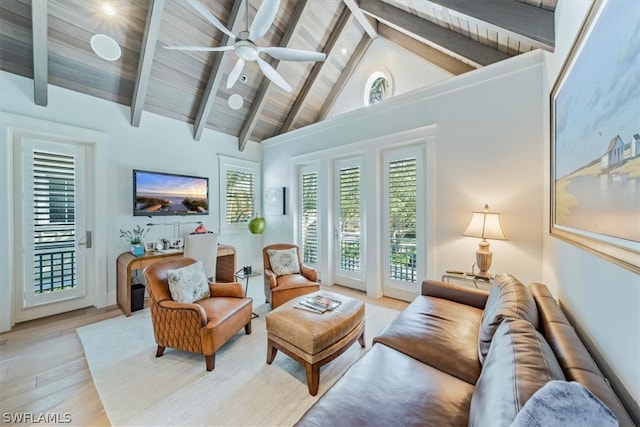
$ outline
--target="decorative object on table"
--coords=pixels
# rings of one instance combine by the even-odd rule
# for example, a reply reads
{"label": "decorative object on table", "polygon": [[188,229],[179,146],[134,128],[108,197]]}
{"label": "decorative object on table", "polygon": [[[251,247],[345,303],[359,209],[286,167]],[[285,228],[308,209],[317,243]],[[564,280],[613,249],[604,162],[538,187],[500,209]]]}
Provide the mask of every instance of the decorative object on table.
{"label": "decorative object on table", "polygon": [[158,250],[165,250],[170,248],[170,242],[168,239],[164,238],[163,238],[161,239],[160,240],[160,244],[163,246]]}
{"label": "decorative object on table", "polygon": [[196,228],[195,227],[194,233],[199,234],[203,233],[207,233],[207,230],[203,223],[200,222]]}
{"label": "decorative object on table", "polygon": [[479,244],[479,248],[476,252],[476,262],[480,271],[475,276],[490,280],[491,276],[488,271],[492,263],[492,253],[489,249],[489,244],[486,239],[501,240],[507,240],[501,224],[500,213],[490,212],[488,204],[485,204],[483,212],[473,212],[471,220],[463,235],[471,237],[481,238],[482,240]]}
{"label": "decorative object on table", "polygon": [[[629,28],[636,28],[640,18],[640,9],[637,2],[596,0],[593,4],[551,93],[551,235],[571,243],[634,272],[640,275],[640,230],[638,218],[640,195],[636,187],[640,174],[640,105],[633,83],[640,79],[640,37],[629,37]],[[609,40],[626,40],[612,47]]]}
{"label": "decorative object on table", "polygon": [[182,238],[174,238],[176,239],[172,239],[170,244],[170,248],[175,249],[182,249],[184,246],[184,239]]}
{"label": "decorative object on table", "polygon": [[252,266],[250,265],[246,265],[248,266],[244,266],[242,270],[244,275],[248,275],[252,274]]}
{"label": "decorative object on table", "polygon": [[131,230],[124,230],[120,229],[120,237],[125,239],[131,246],[131,253],[136,256],[144,255],[145,248],[142,244],[142,240],[147,233],[149,232],[150,228],[146,228],[146,229],[139,225],[138,225]]}
{"label": "decorative object on table", "polygon": [[157,250],[158,242],[154,241],[146,241],[145,240],[144,245],[145,252],[153,252]]}
{"label": "decorative object on table", "polygon": [[259,213],[256,213],[255,217],[251,219],[248,223],[248,227],[251,233],[254,234],[262,234],[266,229],[266,220],[262,217],[259,216]]}

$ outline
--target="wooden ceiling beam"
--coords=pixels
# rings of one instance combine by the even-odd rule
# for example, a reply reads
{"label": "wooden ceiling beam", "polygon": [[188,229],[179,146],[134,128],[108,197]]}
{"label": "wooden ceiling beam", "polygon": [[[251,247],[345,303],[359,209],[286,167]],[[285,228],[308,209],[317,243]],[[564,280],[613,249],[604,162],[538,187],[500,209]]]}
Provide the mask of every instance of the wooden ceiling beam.
{"label": "wooden ceiling beam", "polygon": [[139,127],[143,110],[150,77],[153,60],[160,27],[165,0],[150,0],[147,13],[147,17],[143,36],[141,52],[138,64],[137,74],[131,104],[131,125],[135,127]]}
{"label": "wooden ceiling beam", "polygon": [[552,51],[555,44],[555,30],[554,11],[517,1],[491,0],[476,1],[462,0],[429,0],[433,3],[467,16],[520,35],[537,42],[536,45]]}
{"label": "wooden ceiling beam", "polygon": [[372,41],[372,39],[366,35],[364,36],[358,45],[346,66],[342,72],[339,79],[337,80],[319,112],[316,121],[321,121],[325,119],[333,106],[337,98],[344,88],[349,79],[361,61]]}
{"label": "wooden ceiling beam", "polygon": [[33,69],[34,91],[34,104],[47,107],[48,102],[48,49],[47,42],[48,32],[47,5],[47,1],[32,0],[31,4],[32,24],[33,46]]}
{"label": "wooden ceiling beam", "polygon": [[[315,63],[300,93],[296,99],[291,109],[278,133],[280,134],[289,131],[302,110],[302,107],[305,103],[308,95],[320,74],[327,61],[323,61]],[[345,7],[337,21],[323,50],[328,59],[333,51],[341,35],[350,19],[354,16],[351,12],[350,8]]]}
{"label": "wooden ceiling beam", "polygon": [[[243,151],[258,121],[260,115],[266,103],[266,96],[271,85],[271,81],[266,76],[253,102],[252,107],[248,114],[246,119],[240,131],[239,138],[239,150]],[[288,47],[292,37],[298,28],[301,22],[301,17],[308,3],[308,0],[298,0],[290,20],[287,25],[287,28],[279,44],[280,47]],[[273,59],[270,64],[276,71],[281,60]]]}
{"label": "wooden ceiling beam", "polygon": [[439,26],[429,21],[390,5],[380,0],[360,0],[359,6],[363,11],[390,26],[428,44],[434,44],[479,66],[485,66],[509,58],[509,55],[489,46],[482,44],[455,32]]}
{"label": "wooden ceiling beam", "polygon": [[374,26],[369,20],[363,13],[358,4],[355,0],[343,0],[345,4],[362,27],[372,40],[378,37],[377,29]]}
{"label": "wooden ceiling beam", "polygon": [[459,75],[475,69],[474,67],[430,46],[415,39],[382,23],[378,24],[378,32],[381,37],[390,41],[415,55],[420,57],[438,67],[454,75]]}
{"label": "wooden ceiling beam", "polygon": [[[214,60],[211,70],[194,122],[194,140],[199,141],[211,112],[217,93],[222,82],[223,74],[223,69],[226,64],[228,56],[223,52],[216,52]],[[245,6],[246,0],[234,1],[227,24],[228,27],[232,33],[236,34],[240,31],[241,23],[238,17],[240,12]],[[220,46],[225,46],[234,44],[235,40],[223,32]]]}

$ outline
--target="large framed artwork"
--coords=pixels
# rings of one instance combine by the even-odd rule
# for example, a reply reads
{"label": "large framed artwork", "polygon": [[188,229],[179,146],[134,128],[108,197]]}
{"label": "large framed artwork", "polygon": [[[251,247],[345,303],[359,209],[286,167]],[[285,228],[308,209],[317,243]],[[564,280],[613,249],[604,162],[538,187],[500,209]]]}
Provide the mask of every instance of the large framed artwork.
{"label": "large framed artwork", "polygon": [[640,274],[640,1],[595,0],[551,93],[551,234],[583,248]]}

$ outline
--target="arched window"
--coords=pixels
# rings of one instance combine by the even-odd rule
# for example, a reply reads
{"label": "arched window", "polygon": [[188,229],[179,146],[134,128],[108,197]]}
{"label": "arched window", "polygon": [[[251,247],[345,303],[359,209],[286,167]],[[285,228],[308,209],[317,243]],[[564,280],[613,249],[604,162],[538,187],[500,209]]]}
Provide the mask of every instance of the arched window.
{"label": "arched window", "polygon": [[392,93],[392,84],[390,76],[388,74],[381,71],[374,71],[369,77],[365,85],[364,100],[365,105],[369,105],[377,103],[389,98]]}

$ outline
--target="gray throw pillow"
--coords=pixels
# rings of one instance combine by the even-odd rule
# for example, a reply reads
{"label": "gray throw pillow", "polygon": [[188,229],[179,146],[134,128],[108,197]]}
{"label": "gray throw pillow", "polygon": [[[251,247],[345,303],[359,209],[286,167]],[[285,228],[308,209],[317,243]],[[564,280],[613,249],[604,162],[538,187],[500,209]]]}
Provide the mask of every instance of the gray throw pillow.
{"label": "gray throw pillow", "polygon": [[489,349],[494,333],[504,319],[523,319],[529,321],[536,329],[538,325],[538,315],[537,306],[533,297],[527,288],[513,276],[509,274],[499,274],[492,285],[483,313],[478,336],[478,354],[480,363],[483,363]]}
{"label": "gray throw pillow", "polygon": [[203,263],[199,261],[184,267],[167,271],[169,289],[172,299],[177,302],[190,303],[206,298],[210,297],[210,291],[207,279],[204,272]]}
{"label": "gray throw pillow", "polygon": [[300,273],[300,268],[296,248],[292,248],[288,249],[283,249],[279,250],[269,249],[267,252],[272,271],[278,276],[290,274],[296,274]]}

